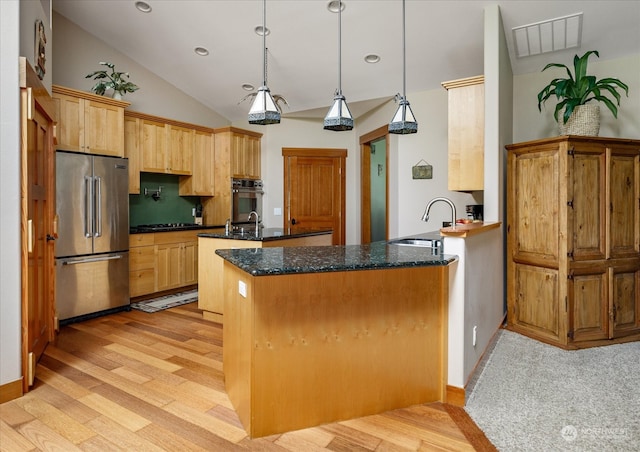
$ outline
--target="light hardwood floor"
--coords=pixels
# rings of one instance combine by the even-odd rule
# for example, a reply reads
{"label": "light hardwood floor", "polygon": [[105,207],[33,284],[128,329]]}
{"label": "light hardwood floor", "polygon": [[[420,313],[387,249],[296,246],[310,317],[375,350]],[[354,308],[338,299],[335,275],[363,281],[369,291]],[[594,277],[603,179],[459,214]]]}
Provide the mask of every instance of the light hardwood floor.
{"label": "light hardwood floor", "polygon": [[201,312],[195,303],[152,314],[134,311],[115,314],[63,327],[56,342],[49,345],[38,365],[35,387],[21,398],[0,405],[0,451],[59,450],[107,451],[118,450],[147,451],[159,450],[174,451],[200,450],[215,451],[251,450],[270,451],[390,451],[495,450],[462,409],[439,403],[418,406],[253,440],[247,437],[225,392],[222,368],[222,325],[202,320]]}

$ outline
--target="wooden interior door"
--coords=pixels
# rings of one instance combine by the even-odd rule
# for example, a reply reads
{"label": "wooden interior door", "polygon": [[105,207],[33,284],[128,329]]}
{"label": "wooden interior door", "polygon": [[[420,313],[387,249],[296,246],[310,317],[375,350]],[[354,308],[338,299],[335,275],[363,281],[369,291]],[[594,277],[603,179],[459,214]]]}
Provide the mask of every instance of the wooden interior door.
{"label": "wooden interior door", "polygon": [[55,213],[54,148],[53,117],[55,109],[52,99],[43,87],[32,68],[25,61],[21,61],[21,122],[22,136],[21,149],[22,171],[21,177],[22,227],[22,333],[23,392],[27,392],[35,377],[35,365],[47,345],[54,337],[55,288],[54,267],[54,241],[55,236],[54,217]]}
{"label": "wooden interior door", "polygon": [[334,149],[315,149],[283,148],[284,166],[284,228],[289,228],[293,231],[305,229],[320,229],[331,228],[333,232],[333,245],[345,245],[345,171],[347,151]]}

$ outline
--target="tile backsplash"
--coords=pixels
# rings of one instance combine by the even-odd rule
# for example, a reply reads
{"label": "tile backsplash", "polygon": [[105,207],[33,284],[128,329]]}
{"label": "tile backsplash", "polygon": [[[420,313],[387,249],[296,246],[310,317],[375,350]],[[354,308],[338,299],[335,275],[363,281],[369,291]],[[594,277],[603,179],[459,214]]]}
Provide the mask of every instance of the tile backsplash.
{"label": "tile backsplash", "polygon": [[[179,176],[173,175],[150,173],[141,173],[140,195],[129,195],[130,225],[135,226],[143,224],[174,223],[193,223],[192,209],[201,202],[199,196],[179,196]],[[150,195],[156,191],[162,186],[160,197],[157,201]],[[145,188],[150,191],[148,195],[144,195]]]}

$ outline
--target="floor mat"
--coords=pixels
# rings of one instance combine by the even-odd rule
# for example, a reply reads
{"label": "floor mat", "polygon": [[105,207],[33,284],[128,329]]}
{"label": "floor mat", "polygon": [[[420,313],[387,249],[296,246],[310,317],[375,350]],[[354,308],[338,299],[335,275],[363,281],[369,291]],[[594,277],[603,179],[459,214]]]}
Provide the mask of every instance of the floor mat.
{"label": "floor mat", "polygon": [[153,313],[174,307],[197,301],[198,297],[198,290],[191,290],[193,291],[184,292],[160,297],[131,304],[131,308],[134,309],[149,313]]}

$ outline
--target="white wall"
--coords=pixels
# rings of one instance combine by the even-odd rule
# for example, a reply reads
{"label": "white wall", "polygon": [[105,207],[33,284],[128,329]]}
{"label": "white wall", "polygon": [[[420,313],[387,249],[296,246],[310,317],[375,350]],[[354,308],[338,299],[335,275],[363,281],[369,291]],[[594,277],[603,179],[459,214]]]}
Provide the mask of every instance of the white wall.
{"label": "white wall", "polygon": [[53,17],[55,36],[53,51],[55,58],[53,73],[53,83],[59,85],[89,92],[95,81],[84,77],[93,71],[103,69],[99,62],[107,61],[115,64],[116,69],[129,72],[131,81],[141,88],[124,96],[123,100],[131,103],[128,109],[158,116],[210,127],[222,127],[231,124],[228,120],[170,84],[120,52],[76,25],[61,15],[54,13]]}
{"label": "white wall", "polygon": [[0,99],[0,178],[0,259],[0,385],[19,380],[22,374],[20,353],[21,341],[20,336],[21,324],[20,259],[20,188],[19,177],[20,173],[19,150],[20,142],[18,73],[20,6],[20,0],[0,0],[0,62]]}
{"label": "white wall", "polygon": [[[605,60],[606,55],[600,54],[600,59],[592,55],[589,60],[588,73],[594,75],[598,78],[610,77],[617,78],[629,86],[629,98],[622,93],[621,104],[618,108],[617,120],[603,103],[599,103],[601,114],[600,136],[636,139],[640,139],[640,54],[621,58]],[[558,135],[557,125],[553,116],[556,103],[553,99],[548,100],[539,113],[537,106],[537,95],[554,77],[565,77],[566,73],[556,67],[543,72],[539,72],[514,76],[513,81],[513,108],[514,112],[513,131],[514,142],[520,142],[554,136]],[[581,50],[579,54],[585,53]]]}

